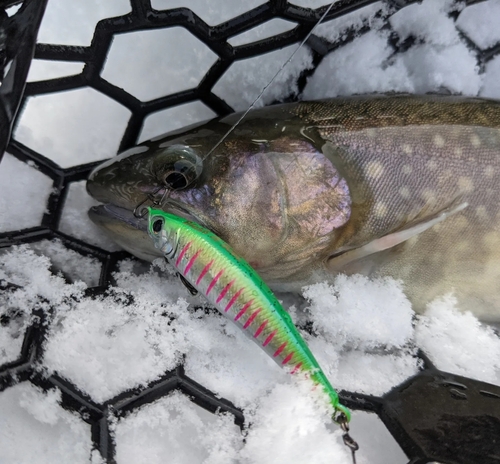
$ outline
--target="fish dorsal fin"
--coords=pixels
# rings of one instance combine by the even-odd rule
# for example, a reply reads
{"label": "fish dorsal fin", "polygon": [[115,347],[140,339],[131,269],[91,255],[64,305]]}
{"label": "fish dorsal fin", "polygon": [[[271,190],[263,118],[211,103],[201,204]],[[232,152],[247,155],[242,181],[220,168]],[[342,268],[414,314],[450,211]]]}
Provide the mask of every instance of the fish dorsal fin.
{"label": "fish dorsal fin", "polygon": [[328,259],[328,269],[333,270],[341,271],[346,265],[370,255],[393,247],[410,239],[418,235],[437,224],[445,220],[449,217],[463,210],[468,206],[468,202],[462,202],[458,204],[456,201],[444,209],[439,211],[426,219],[389,234],[373,240],[357,248],[351,249]]}

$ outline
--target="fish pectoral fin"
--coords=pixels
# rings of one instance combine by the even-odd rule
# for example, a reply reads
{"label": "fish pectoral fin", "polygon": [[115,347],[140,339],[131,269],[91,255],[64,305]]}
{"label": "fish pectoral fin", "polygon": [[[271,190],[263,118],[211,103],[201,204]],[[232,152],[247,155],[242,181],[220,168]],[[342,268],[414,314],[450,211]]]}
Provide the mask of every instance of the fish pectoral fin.
{"label": "fish pectoral fin", "polygon": [[376,239],[364,245],[357,248],[348,250],[338,255],[333,256],[328,259],[327,265],[330,270],[340,270],[348,264],[373,254],[396,246],[423,232],[453,215],[463,210],[469,205],[466,201],[461,203],[453,202],[451,205],[427,218],[416,223],[408,225],[405,228]]}
{"label": "fish pectoral fin", "polygon": [[178,272],[178,276],[183,284],[193,296],[196,296],[198,294],[198,290],[185,279],[186,278],[179,273]]}

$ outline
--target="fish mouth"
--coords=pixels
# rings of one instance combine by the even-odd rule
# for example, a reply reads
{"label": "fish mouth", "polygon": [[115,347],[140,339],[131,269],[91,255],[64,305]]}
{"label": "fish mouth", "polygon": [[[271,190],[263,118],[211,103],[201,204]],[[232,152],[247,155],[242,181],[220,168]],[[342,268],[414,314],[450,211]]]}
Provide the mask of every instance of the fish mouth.
{"label": "fish mouth", "polygon": [[[136,216],[135,211],[110,203],[94,206],[89,209],[89,216],[94,223],[101,225],[101,223],[118,221],[128,226],[143,232],[147,232],[147,228],[148,224],[147,215],[141,216]],[[204,225],[202,221],[201,221],[185,208],[175,203],[168,203],[162,209],[167,212],[171,213],[197,223]]]}
{"label": "fish mouth", "polygon": [[[152,261],[164,255],[155,247],[154,242],[148,234],[148,217],[139,217],[135,215],[133,210],[129,209],[111,203],[95,206],[90,208],[88,214],[90,219],[121,247],[133,255],[141,259],[148,261]],[[178,205],[172,204],[168,204],[162,209],[171,213],[199,223],[199,221],[187,210]]]}
{"label": "fish mouth", "polygon": [[118,221],[140,231],[147,232],[147,219],[135,216],[131,210],[110,203],[91,207],[89,211],[89,216],[94,223],[101,225],[104,223]]}

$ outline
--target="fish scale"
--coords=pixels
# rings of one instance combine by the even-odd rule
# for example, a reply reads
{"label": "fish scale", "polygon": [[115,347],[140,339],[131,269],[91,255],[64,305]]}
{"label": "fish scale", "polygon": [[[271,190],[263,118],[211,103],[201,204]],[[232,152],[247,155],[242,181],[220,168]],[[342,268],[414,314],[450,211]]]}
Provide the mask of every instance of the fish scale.
{"label": "fish scale", "polygon": [[234,323],[253,341],[258,345],[280,366],[289,369],[291,373],[301,372],[310,377],[313,382],[322,386],[336,412],[344,414],[349,421],[350,417],[349,410],[339,403],[339,397],[288,315],[269,288],[245,260],[235,255],[228,245],[213,233],[197,224],[161,210],[149,208],[149,219],[148,230],[157,247],[164,252],[166,258],[187,281],[224,315]]}

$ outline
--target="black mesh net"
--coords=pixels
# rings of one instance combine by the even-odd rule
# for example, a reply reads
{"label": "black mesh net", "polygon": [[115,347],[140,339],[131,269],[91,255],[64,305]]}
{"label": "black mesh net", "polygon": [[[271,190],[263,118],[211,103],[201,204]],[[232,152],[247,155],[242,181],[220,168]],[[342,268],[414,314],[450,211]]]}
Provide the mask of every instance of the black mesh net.
{"label": "black mesh net", "polygon": [[[108,291],[119,261],[131,256],[122,251],[110,252],[60,231],[60,223],[64,204],[71,184],[85,180],[97,161],[64,168],[9,135],[18,110],[29,97],[87,87],[94,89],[127,108],[130,115],[119,144],[120,151],[133,146],[137,142],[146,117],[156,112],[190,102],[200,101],[216,114],[224,115],[233,111],[232,107],[213,91],[215,85],[234,62],[299,43],[317,22],[327,6],[316,9],[304,8],[282,0],[272,0],[215,26],[210,26],[190,9],[182,7],[160,11],[153,9],[149,0],[130,0],[131,11],[124,15],[98,21],[90,46],[55,45],[35,42],[46,4],[44,0],[1,1],[0,34],[0,63],[4,76],[0,90],[0,155],[6,146],[9,153],[24,163],[36,163],[38,170],[52,180],[52,188],[41,223],[37,226],[0,233],[0,248],[57,238],[69,249],[98,260],[103,265],[97,282],[85,291],[86,296],[96,297]],[[348,408],[373,412],[380,417],[413,464],[435,461],[448,464],[471,463],[500,463],[500,387],[442,372],[436,369],[421,352],[422,368],[420,373],[381,397],[342,391],[339,396]],[[56,387],[62,392],[61,404],[91,426],[92,445],[108,463],[115,462],[115,445],[111,425],[113,421],[176,390],[180,391],[195,403],[212,412],[226,412],[233,415],[235,423],[242,427],[245,419],[241,410],[187,376],[181,365],[147,386],[123,392],[100,405],[66,379],[56,374],[47,376],[38,368],[43,358],[45,336],[49,326],[51,310],[47,310],[45,301],[41,298],[33,308],[34,321],[25,332],[20,355],[16,360],[0,366],[0,390],[4,391],[21,382],[29,382],[45,390]],[[207,46],[218,57],[194,88],[144,101],[104,79],[101,74],[112,42],[117,34],[174,27],[183,28]],[[370,24],[366,22],[347,28],[334,42],[313,34],[304,46],[312,52],[312,67],[298,74],[295,89],[282,100],[292,101],[299,98],[308,78],[330,52],[339,49],[370,30]],[[24,84],[33,54],[36,59],[83,63],[83,70],[79,74]],[[249,44],[233,46],[227,41],[232,37],[273,19],[280,18],[297,23],[292,29]],[[386,19],[412,2],[404,0],[389,0],[378,16],[390,33],[388,43],[395,55],[414,46],[418,39],[411,36],[402,41]],[[374,3],[370,0],[341,0],[336,2],[325,20],[327,22]],[[462,33],[481,70],[500,52],[500,43],[482,50]],[[0,290],[4,295],[19,288],[16,284],[0,280]],[[7,327],[17,317],[15,311],[3,312],[1,324]],[[13,14],[13,9],[20,4],[21,8]]]}

